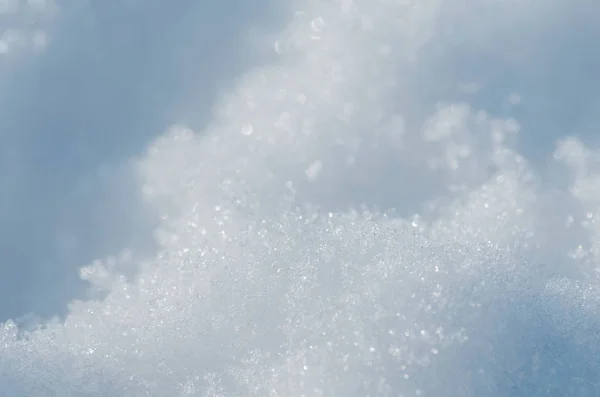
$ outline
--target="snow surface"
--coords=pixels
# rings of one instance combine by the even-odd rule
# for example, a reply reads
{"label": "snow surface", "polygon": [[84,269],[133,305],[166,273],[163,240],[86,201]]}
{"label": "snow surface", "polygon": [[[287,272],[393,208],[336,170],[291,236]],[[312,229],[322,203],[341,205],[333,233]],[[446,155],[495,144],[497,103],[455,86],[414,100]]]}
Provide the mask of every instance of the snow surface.
{"label": "snow surface", "polygon": [[[215,105],[212,121],[200,132],[175,124],[135,161],[141,196],[158,213],[157,252],[153,259],[139,261],[128,252],[81,268],[81,277],[89,282],[92,299],[71,302],[68,317],[21,331],[12,320],[0,327],[0,396],[298,396],[598,396],[600,383],[599,264],[600,154],[575,137],[557,139],[549,173],[532,164],[517,142],[524,128],[512,111],[530,100],[507,86],[504,114],[477,102],[476,94],[487,82],[469,81],[459,59],[479,57],[503,70],[521,70],[526,81],[535,51],[570,9],[569,19],[585,24],[589,14],[599,15],[593,4],[552,1],[365,0],[299,1],[288,2],[280,11],[288,25],[277,34],[255,33],[252,45],[266,45],[268,62],[245,73]],[[123,274],[133,261],[138,270],[133,278]]]}

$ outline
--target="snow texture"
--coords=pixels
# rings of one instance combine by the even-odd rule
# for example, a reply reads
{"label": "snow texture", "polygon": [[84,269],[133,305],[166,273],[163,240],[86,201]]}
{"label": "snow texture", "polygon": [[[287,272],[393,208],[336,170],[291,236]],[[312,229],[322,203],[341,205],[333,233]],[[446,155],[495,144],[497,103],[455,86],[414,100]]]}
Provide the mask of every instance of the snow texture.
{"label": "snow texture", "polygon": [[[256,35],[254,44],[268,44],[268,62],[245,73],[215,105],[212,119],[202,132],[175,124],[135,161],[142,197],[156,212],[161,224],[155,232],[158,248],[155,257],[141,261],[128,252],[81,268],[81,277],[90,283],[90,299],[71,302],[66,319],[43,322],[25,331],[9,320],[0,327],[0,396],[132,396],[380,397],[437,396],[598,396],[600,383],[600,322],[600,249],[596,219],[600,214],[600,153],[579,139],[565,136],[556,142],[551,174],[532,165],[517,143],[523,128],[517,117],[481,107],[473,97],[483,82],[465,81],[457,57],[491,56],[507,68],[518,68],[537,38],[551,31],[566,3],[555,1],[361,0],[291,1],[279,10],[287,26],[276,34]],[[511,87],[505,93],[508,107],[519,107],[529,100]],[[123,269],[135,265],[135,276],[125,277]]]}

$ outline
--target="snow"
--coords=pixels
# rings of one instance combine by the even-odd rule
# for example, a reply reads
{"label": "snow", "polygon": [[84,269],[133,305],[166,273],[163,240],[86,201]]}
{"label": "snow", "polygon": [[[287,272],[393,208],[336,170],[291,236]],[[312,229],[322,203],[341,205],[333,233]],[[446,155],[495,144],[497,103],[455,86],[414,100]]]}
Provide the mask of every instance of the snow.
{"label": "snow", "polygon": [[[341,0],[326,2],[305,0],[291,3],[288,26],[264,45],[273,52],[271,62],[242,75],[232,90],[217,102],[211,122],[202,132],[176,124],[154,141],[135,162],[141,197],[152,206],[161,222],[155,233],[159,250],[150,260],[138,260],[129,250],[81,269],[81,278],[89,282],[93,299],[71,302],[67,318],[41,323],[33,330],[20,330],[10,319],[0,327],[0,396],[298,396],[597,396],[600,344],[597,315],[600,308],[598,227],[595,221],[600,215],[600,152],[573,136],[555,141],[554,165],[567,175],[564,179],[538,170],[518,145],[518,135],[526,133],[517,116],[497,114],[471,99],[438,96],[438,60],[449,58],[454,44],[440,30],[452,27],[465,52],[478,54],[488,38],[503,32],[509,22],[523,28],[523,14],[554,13],[564,5],[537,1],[473,2],[478,15],[464,15],[456,0]],[[515,106],[522,98],[509,86],[505,97]],[[458,74],[450,83],[458,93],[466,86]],[[513,53],[498,49],[497,57],[514,63]],[[132,261],[138,269],[134,278],[124,275]]]}

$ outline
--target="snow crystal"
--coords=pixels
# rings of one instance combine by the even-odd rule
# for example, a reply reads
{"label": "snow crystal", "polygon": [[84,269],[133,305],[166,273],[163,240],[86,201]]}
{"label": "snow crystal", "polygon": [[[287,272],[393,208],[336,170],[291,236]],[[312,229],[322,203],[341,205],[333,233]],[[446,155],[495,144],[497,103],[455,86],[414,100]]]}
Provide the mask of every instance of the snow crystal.
{"label": "snow crystal", "polygon": [[[242,77],[233,92],[216,105],[213,121],[201,133],[176,125],[155,141],[136,165],[143,190],[161,218],[156,257],[138,264],[138,274],[131,280],[122,275],[122,263],[134,260],[129,252],[82,268],[81,275],[97,293],[87,301],[72,301],[68,317],[22,331],[10,320],[0,327],[0,394],[14,396],[337,396],[597,396],[600,341],[596,312],[600,309],[598,219],[600,208],[600,153],[571,137],[557,144],[555,160],[571,174],[569,185],[561,191],[556,181],[544,179],[519,151],[512,138],[520,129],[518,122],[467,103],[442,98],[434,108],[425,105],[427,93],[413,87],[434,78],[426,73],[437,41],[436,31],[452,1],[425,0],[396,2],[381,0],[319,2],[305,0],[275,42],[276,61]],[[505,3],[481,6],[512,12],[513,2]],[[327,159],[325,170],[317,159]]]}

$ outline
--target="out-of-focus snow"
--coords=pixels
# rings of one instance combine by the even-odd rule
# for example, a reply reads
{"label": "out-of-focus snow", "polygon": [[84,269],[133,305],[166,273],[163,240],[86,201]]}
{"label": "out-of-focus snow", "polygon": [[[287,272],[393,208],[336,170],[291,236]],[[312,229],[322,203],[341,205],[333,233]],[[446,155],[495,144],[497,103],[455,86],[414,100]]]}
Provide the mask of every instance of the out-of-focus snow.
{"label": "out-of-focus snow", "polygon": [[[0,329],[0,395],[13,396],[445,396],[598,395],[600,340],[597,316],[600,302],[596,216],[600,216],[600,154],[574,137],[557,141],[553,167],[562,170],[561,178],[546,175],[533,167],[515,143],[523,128],[516,116],[500,115],[457,92],[478,92],[480,82],[464,81],[459,71],[443,68],[462,52],[468,57],[493,53],[499,63],[517,67],[537,39],[553,27],[565,5],[557,1],[382,1],[302,1],[290,3],[289,25],[275,37],[269,37],[272,62],[241,77],[232,91],[217,102],[212,121],[203,132],[175,125],[148,148],[135,165],[144,198],[162,219],[156,233],[159,249],[155,258],[139,263],[136,277],[127,280],[120,271],[135,260],[126,252],[113,259],[82,268],[80,276],[91,284],[94,300],[72,302],[68,317],[23,333],[9,320]],[[506,89],[506,103],[515,108],[528,100],[511,87]],[[525,34],[522,42],[511,42],[509,27]]]}

